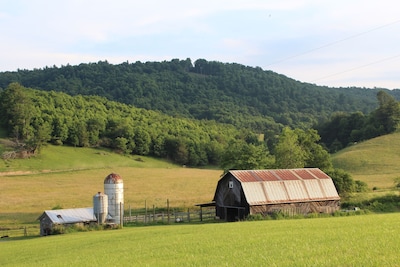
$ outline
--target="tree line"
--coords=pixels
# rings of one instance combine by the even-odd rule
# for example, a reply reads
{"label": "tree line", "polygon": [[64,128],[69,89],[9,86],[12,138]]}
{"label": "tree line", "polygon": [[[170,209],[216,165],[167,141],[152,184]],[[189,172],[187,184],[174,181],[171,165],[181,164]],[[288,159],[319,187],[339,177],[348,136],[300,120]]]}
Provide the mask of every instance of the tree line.
{"label": "tree line", "polygon": [[192,166],[217,165],[227,170],[234,169],[318,167],[328,170],[331,166],[328,152],[318,142],[320,138],[316,130],[306,130],[285,128],[270,150],[261,136],[247,129],[237,129],[232,125],[219,123],[212,121],[172,117],[158,112],[142,109],[94,96],[71,96],[58,92],[48,92],[26,88],[17,83],[11,83],[0,95],[0,123],[12,139],[21,144],[23,148],[33,153],[39,152],[41,147],[48,142],[57,145],[66,145],[82,147],[106,147],[125,154],[146,155],[169,159],[176,163]]}
{"label": "tree line", "polygon": [[179,164],[193,166],[216,165],[227,171],[231,169],[259,169],[316,167],[331,173],[335,181],[339,181],[337,185],[339,192],[350,189],[354,191],[364,188],[364,184],[357,184],[350,178],[346,178],[347,174],[333,169],[329,154],[319,142],[320,138],[317,131],[312,129],[304,130],[285,127],[275,139],[270,149],[261,136],[248,129],[238,129],[233,125],[218,123],[214,121],[172,117],[155,111],[151,111],[116,102],[97,96],[70,96],[64,93],[52,91],[48,92],[27,88],[17,83],[12,83],[0,93],[0,125],[19,146],[19,149],[27,151],[32,154],[38,153],[43,145],[50,143],[57,145],[66,145],[82,147],[106,147],[123,154],[146,155],[167,159]]}
{"label": "tree line", "polygon": [[[17,82],[26,87],[42,90],[62,92],[72,95],[95,95],[140,108],[158,111],[168,115],[201,120],[213,120],[234,125],[238,128],[245,128],[263,134],[267,139],[279,134],[284,126],[306,129],[329,119],[334,112],[342,112],[349,113],[359,111],[363,114],[367,114],[377,107],[375,96],[378,89],[346,88],[328,88],[300,82],[279,74],[256,67],[251,67],[233,63],[224,63],[199,59],[193,62],[189,58],[185,60],[176,59],[160,62],[126,62],[116,65],[103,61],[74,66],[48,67],[40,69],[0,73],[0,87],[5,88],[12,82]],[[387,91],[400,100],[400,90]]]}
{"label": "tree line", "polygon": [[198,166],[210,164],[218,164],[218,156],[226,143],[233,139],[247,138],[255,139],[254,134],[246,130],[238,130],[231,125],[219,124],[213,121],[202,121],[168,116],[159,112],[151,111],[108,100],[102,97],[94,96],[70,96],[64,93],[56,92],[48,92],[26,88],[17,83],[11,83],[1,94],[0,110],[2,127],[8,132],[9,136],[24,146],[25,149],[33,153],[37,152],[42,146],[48,142],[58,145],[66,145],[82,147],[107,147],[124,154],[149,155],[169,159],[179,164],[187,164],[193,166]]}
{"label": "tree line", "polygon": [[377,94],[377,98],[379,105],[375,110],[366,115],[360,112],[345,113],[341,112],[333,114],[329,120],[316,126],[321,137],[321,141],[329,150],[332,153],[336,152],[352,144],[379,136],[392,133],[398,129],[400,118],[400,104],[395,98],[384,91],[379,91]]}

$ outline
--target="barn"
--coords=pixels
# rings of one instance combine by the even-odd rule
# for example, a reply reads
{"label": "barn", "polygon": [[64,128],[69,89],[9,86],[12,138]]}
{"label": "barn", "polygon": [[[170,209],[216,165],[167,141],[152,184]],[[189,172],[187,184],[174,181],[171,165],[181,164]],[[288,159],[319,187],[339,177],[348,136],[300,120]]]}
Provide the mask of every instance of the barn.
{"label": "barn", "polygon": [[83,225],[97,222],[96,218],[93,211],[93,208],[89,207],[89,208],[62,209],[56,210],[45,210],[41,216],[37,219],[40,221],[40,235],[44,236],[49,235],[53,232],[54,227],[60,225],[67,226],[81,224],[79,225]]}
{"label": "barn", "polygon": [[339,209],[340,202],[340,198],[332,180],[326,173],[317,168],[303,168],[299,169],[248,170],[232,170],[226,173],[218,182],[213,201],[216,207],[216,215],[221,219],[228,221],[234,221],[243,219],[250,215],[259,214],[266,215],[281,212],[291,215],[297,214],[320,213],[332,213]]}

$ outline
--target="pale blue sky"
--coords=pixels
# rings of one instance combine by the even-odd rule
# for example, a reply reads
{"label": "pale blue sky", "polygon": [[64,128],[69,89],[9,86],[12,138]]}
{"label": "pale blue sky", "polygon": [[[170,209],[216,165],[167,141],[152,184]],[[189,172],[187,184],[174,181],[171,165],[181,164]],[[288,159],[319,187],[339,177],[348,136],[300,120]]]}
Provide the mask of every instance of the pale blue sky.
{"label": "pale blue sky", "polygon": [[95,0],[0,0],[0,71],[8,71],[93,62],[104,60],[116,64],[127,61],[158,61],[191,58],[193,62],[200,58],[229,63],[233,62],[274,71],[303,82],[339,87],[357,86],[366,87],[400,88],[400,2],[393,0],[273,0],[205,0],[199,1],[115,0],[111,1]]}

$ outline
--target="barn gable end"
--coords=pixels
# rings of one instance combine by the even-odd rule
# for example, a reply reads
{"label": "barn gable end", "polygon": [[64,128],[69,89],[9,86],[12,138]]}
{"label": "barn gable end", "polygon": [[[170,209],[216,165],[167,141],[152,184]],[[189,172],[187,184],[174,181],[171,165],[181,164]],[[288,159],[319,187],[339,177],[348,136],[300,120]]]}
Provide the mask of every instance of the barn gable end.
{"label": "barn gable end", "polygon": [[319,169],[315,168],[305,168],[303,169],[252,170],[234,170],[230,171],[219,180],[215,194],[214,199],[216,206],[216,215],[223,219],[230,221],[242,219],[251,214],[255,214],[260,213],[264,215],[279,211],[291,214],[305,214],[313,212],[331,213],[339,209],[339,204],[340,198],[331,178]]}

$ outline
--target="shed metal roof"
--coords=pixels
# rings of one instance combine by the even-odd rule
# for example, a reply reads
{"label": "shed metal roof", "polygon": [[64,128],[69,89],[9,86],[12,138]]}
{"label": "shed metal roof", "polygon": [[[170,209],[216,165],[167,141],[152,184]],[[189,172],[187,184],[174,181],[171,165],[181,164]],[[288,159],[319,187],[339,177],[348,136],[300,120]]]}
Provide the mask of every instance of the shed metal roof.
{"label": "shed metal roof", "polygon": [[332,180],[329,176],[317,168],[306,168],[302,169],[287,169],[265,170],[235,170],[230,172],[236,179],[240,181],[247,201],[251,205],[258,205],[297,202],[317,201],[330,200],[339,200],[340,198]]}
{"label": "shed metal roof", "polygon": [[47,215],[54,224],[66,224],[84,222],[96,221],[92,206],[88,208],[65,209],[53,210],[45,210],[43,214],[37,219],[42,220],[43,216]]}

